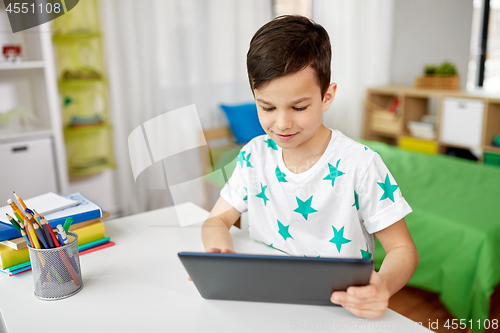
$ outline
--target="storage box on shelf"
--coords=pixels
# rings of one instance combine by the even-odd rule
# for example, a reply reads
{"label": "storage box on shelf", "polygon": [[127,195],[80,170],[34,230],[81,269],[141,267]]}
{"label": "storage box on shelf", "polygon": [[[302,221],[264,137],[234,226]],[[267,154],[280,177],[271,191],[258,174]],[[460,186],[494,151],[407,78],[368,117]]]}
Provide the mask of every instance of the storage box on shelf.
{"label": "storage box on shelf", "polygon": [[68,172],[72,176],[90,175],[102,172],[107,168],[115,168],[112,147],[112,128],[110,124],[108,105],[108,86],[102,48],[102,37],[98,17],[97,0],[90,0],[83,3],[55,23],[53,40],[58,60],[59,91],[63,115],[63,122],[67,155]]}
{"label": "storage box on shelf", "polygon": [[[412,87],[396,86],[368,88],[365,103],[365,120],[363,137],[367,139],[381,141],[399,146],[403,148],[426,153],[446,153],[448,148],[458,148],[467,149],[477,154],[479,161],[488,160],[488,164],[497,165],[495,154],[500,154],[500,147],[495,147],[492,142],[496,136],[500,134],[500,94],[487,93],[428,89],[419,89]],[[400,101],[397,112],[392,114],[388,109],[395,98]]]}
{"label": "storage box on shelf", "polygon": [[102,79],[94,80],[68,80],[59,82],[59,89],[63,105],[63,127],[76,127],[90,125],[104,124],[109,122],[107,88],[106,81]]}
{"label": "storage box on shelf", "polygon": [[93,174],[100,172],[107,168],[115,168],[115,163],[113,155],[111,136],[112,136],[112,127],[108,124],[103,125],[88,126],[77,128],[66,128],[64,132],[65,136],[67,160],[68,162],[68,170],[71,175],[77,176],[81,176]]}

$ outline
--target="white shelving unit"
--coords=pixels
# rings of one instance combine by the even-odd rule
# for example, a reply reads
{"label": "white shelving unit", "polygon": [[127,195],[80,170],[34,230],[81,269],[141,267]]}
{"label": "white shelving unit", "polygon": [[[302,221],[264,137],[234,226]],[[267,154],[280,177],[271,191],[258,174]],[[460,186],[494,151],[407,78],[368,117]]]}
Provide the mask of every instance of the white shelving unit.
{"label": "white shelving unit", "polygon": [[[66,194],[69,186],[64,143],[61,120],[61,112],[50,26],[50,22],[15,34],[11,30],[3,0],[0,4],[0,47],[5,44],[20,44],[22,48],[22,60],[13,63],[7,62],[0,53],[0,112],[5,112],[14,107],[21,107],[32,113],[37,121],[24,127],[14,124],[0,125],[0,145],[4,147],[3,154],[10,154],[5,148],[9,145],[13,147],[18,143],[28,143],[42,140],[48,143],[52,160],[46,160],[40,157],[36,161],[24,162],[16,166],[14,174],[4,174],[0,163],[0,185],[5,190],[0,190],[0,196],[4,195],[5,191],[15,190],[21,192],[20,186],[26,188],[22,195],[28,197],[38,194],[29,192],[32,187],[34,191],[48,191],[43,188],[46,175],[40,174],[40,170],[49,170],[44,166],[49,165],[55,170],[55,188],[58,193]],[[30,173],[35,173],[37,181],[28,185],[26,179]],[[9,159],[16,161],[15,155],[9,156],[3,155],[3,163],[9,163]],[[30,153],[28,148],[25,153]],[[17,184],[14,188],[11,184]]]}

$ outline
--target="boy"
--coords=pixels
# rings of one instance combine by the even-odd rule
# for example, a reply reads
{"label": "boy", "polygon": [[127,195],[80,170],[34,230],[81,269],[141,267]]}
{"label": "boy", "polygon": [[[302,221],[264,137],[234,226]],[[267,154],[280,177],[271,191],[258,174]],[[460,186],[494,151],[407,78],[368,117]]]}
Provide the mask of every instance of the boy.
{"label": "boy", "polygon": [[244,211],[248,211],[249,231],[251,237],[291,255],[360,258],[372,258],[374,250],[374,235],[378,238],[387,254],[379,272],[372,271],[369,286],[349,287],[346,292],[333,292],[330,300],[358,316],[369,318],[379,318],[388,305],[388,299],[408,282],[418,264],[418,254],[403,218],[411,211],[389,171],[377,153],[350,139],[338,131],[326,128],[322,122],[322,115],[330,106],[334,98],[337,86],[330,82],[331,49],[328,34],[321,26],[302,16],[282,16],[271,21],[258,30],[251,41],[247,57],[247,67],[251,88],[256,101],[259,120],[267,135],[256,137],[242,148],[233,175],[222,190],[220,196],[202,229],[202,239],[207,252],[234,252],[229,230]]}

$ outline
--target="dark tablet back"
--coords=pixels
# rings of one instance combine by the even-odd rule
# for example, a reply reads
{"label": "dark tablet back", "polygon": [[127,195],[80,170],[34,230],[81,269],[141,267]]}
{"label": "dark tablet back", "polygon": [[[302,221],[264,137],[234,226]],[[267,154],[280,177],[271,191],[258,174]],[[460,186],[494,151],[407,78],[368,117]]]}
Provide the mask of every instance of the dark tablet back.
{"label": "dark tablet back", "polygon": [[331,293],[336,290],[345,290],[350,286],[360,286],[368,284],[373,266],[373,260],[357,259],[319,258],[282,256],[207,253],[181,252],[178,255],[192,280],[203,298],[211,299],[303,304],[326,305],[335,305],[330,301]]}

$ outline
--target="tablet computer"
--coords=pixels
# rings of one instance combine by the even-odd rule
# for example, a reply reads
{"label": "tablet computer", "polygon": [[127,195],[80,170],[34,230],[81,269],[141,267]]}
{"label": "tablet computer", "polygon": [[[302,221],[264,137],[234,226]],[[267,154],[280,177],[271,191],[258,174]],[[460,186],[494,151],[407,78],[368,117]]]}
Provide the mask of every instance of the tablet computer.
{"label": "tablet computer", "polygon": [[208,299],[248,301],[282,303],[324,305],[335,305],[330,300],[333,291],[344,291],[350,286],[361,286],[369,284],[370,276],[373,269],[373,260],[366,259],[318,258],[291,256],[209,253],[181,252],[177,254],[202,297]]}

